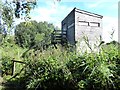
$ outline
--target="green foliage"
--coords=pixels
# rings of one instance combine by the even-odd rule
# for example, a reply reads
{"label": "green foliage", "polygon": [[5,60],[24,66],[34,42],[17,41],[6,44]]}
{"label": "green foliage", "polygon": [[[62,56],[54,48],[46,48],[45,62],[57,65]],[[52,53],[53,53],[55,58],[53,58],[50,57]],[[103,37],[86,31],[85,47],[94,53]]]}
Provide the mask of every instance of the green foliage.
{"label": "green foliage", "polygon": [[[4,76],[5,74],[9,74],[11,73],[9,68],[11,68],[11,60],[13,57],[17,60],[23,60],[26,64],[22,66],[17,65],[16,67],[17,69],[15,70],[20,71],[23,67],[23,71],[18,74],[18,76],[13,76],[13,78],[8,80],[8,83],[14,83],[12,87],[19,88],[16,86],[20,86],[22,88],[40,90],[38,89],[47,90],[57,90],[55,89],[62,90],[89,90],[87,89],[94,90],[119,90],[119,86],[120,80],[119,82],[120,74],[120,69],[119,71],[120,65],[120,61],[119,48],[119,44],[113,44],[115,43],[107,44],[101,44],[99,53],[93,52],[86,52],[81,54],[76,54],[76,52],[69,52],[69,49],[63,51],[63,47],[59,46],[58,45],[58,49],[48,48],[48,49],[41,52],[42,51],[32,49],[27,52],[23,58],[20,57],[22,54],[26,49],[17,46],[14,42],[13,37],[8,38],[10,39],[4,40],[8,42],[3,43],[0,47],[0,49],[2,52],[2,57],[0,60],[2,60],[2,65],[3,65],[2,69],[4,72]],[[7,78],[6,75],[5,78]]]}
{"label": "green foliage", "polygon": [[[0,69],[3,71],[3,73],[2,71],[3,76],[7,74],[11,74],[12,66],[12,61],[10,61],[14,59],[13,58],[16,60],[20,60],[21,62],[22,58],[21,57],[22,53],[27,49],[21,49],[23,48],[16,46],[18,45],[15,45],[14,41],[14,37],[13,36],[9,37],[11,36],[8,37],[8,35],[5,39],[5,42],[3,43],[1,43],[0,48],[0,60],[1,64],[0,62],[1,65]],[[19,67],[16,69],[20,69],[20,66],[16,65],[16,67]],[[16,71],[19,72],[19,70]]]}
{"label": "green foliage", "polygon": [[[14,21],[13,22],[14,16],[13,12],[14,14],[13,9],[13,8],[11,4],[7,2],[5,4],[1,4],[1,9],[0,7],[1,11],[0,9],[1,13],[1,18],[3,22],[1,25],[1,23],[0,21],[1,26],[0,24],[0,33],[2,33],[6,34],[10,33],[10,30],[13,29],[13,25]],[[8,28],[5,30],[3,29]]]}
{"label": "green foliage", "polygon": [[0,36],[0,45],[3,39],[3,35],[1,33]]}
{"label": "green foliage", "polygon": [[16,28],[15,31],[15,40],[18,45],[22,47],[25,47],[30,48],[30,47],[35,45],[37,43],[43,40],[44,40],[44,38],[48,37],[54,29],[54,26],[53,25],[46,22],[41,22],[37,23],[36,21],[32,21],[28,23],[27,21],[27,23],[25,22],[20,23]]}
{"label": "green foliage", "polygon": [[0,8],[2,8],[2,0],[0,0]]}
{"label": "green foliage", "polygon": [[13,21],[13,9],[11,5],[7,3],[8,4],[6,4],[2,7],[3,11],[2,14],[2,19],[4,22],[5,24],[6,22],[7,27],[10,28],[12,27]]}
{"label": "green foliage", "polygon": [[1,68],[3,76],[6,75],[11,75],[12,73],[12,69],[11,71],[12,67],[12,61],[10,60],[13,60],[9,57],[5,57],[1,58],[1,60],[2,64],[1,62],[2,66]]}
{"label": "green foliage", "polygon": [[26,49],[24,49],[15,44],[14,39],[14,38],[12,35],[11,37],[7,36],[5,39],[5,42],[1,44],[0,49],[1,53],[1,57],[6,57],[6,56],[17,59],[18,60],[20,60],[20,58],[22,54]]}
{"label": "green foliage", "polygon": [[21,18],[21,15],[25,14],[25,19],[26,21],[30,19],[30,16],[29,15],[32,8],[33,10],[36,5],[36,0],[23,0],[25,1],[21,0],[13,0],[14,5],[15,4],[14,8],[15,6],[15,17],[17,18]]}
{"label": "green foliage", "polygon": [[[72,81],[71,75],[69,71],[69,70],[66,65],[67,61],[66,62],[67,56],[66,58],[67,53],[65,51],[64,54],[59,50],[57,50],[57,51],[53,49],[54,50],[45,51],[42,53],[36,55],[38,56],[34,57],[33,55],[35,54],[31,52],[30,51],[31,55],[30,54],[26,61],[28,62],[26,63],[30,63],[29,64],[25,70],[26,72],[27,77],[26,75],[28,81],[26,82],[27,86],[28,89],[33,88],[37,88],[35,89],[41,88],[49,90],[50,89],[54,90],[57,89],[68,89],[73,88],[73,89],[75,88],[70,81]],[[64,82],[65,83],[67,84],[65,88]],[[68,85],[72,84],[71,85],[71,86]],[[40,54],[40,58],[39,56]],[[57,86],[59,87],[56,87]]]}
{"label": "green foliage", "polygon": [[[34,89],[53,90],[57,90],[55,89],[62,90],[60,89],[67,90],[89,90],[87,89],[96,90],[117,90],[120,88],[119,85],[119,74],[120,76],[119,70],[120,64],[119,59],[120,61],[120,56],[117,51],[118,51],[118,47],[110,44],[111,45],[104,45],[101,47],[101,51],[98,53],[86,53],[79,55],[75,55],[77,54],[73,52],[65,51],[61,52],[61,48],[63,47],[59,47],[58,49],[53,49],[49,48],[49,50],[41,52],[37,51],[34,52],[33,50],[29,51],[24,59],[27,64],[26,63],[25,73],[20,75],[20,77],[24,77],[24,80],[22,79],[24,82],[25,87],[28,89]],[[21,80],[20,78],[18,79]]]}
{"label": "green foliage", "polygon": [[[32,8],[33,10],[36,5],[36,0],[30,0],[32,1],[26,0],[12,0],[8,1],[10,0],[5,0],[3,4],[5,5],[3,6],[2,5],[2,0],[0,0],[0,8],[4,7],[5,6],[7,5],[12,8],[13,13],[14,12],[11,16],[15,15],[16,18],[21,18],[21,16],[24,16],[25,17],[25,21],[26,20],[30,19],[29,15]],[[8,10],[8,12],[9,12],[9,11]]]}

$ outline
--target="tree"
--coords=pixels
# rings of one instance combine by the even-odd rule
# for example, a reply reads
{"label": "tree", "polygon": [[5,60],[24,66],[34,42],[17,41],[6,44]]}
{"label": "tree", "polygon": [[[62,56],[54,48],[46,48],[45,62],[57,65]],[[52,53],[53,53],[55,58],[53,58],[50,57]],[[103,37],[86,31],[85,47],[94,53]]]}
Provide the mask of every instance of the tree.
{"label": "tree", "polygon": [[32,8],[33,9],[36,5],[36,0],[13,0],[13,2],[15,5],[15,17],[20,18],[21,14],[22,16],[24,12],[26,16],[25,19],[26,20],[30,18],[29,15],[29,14]]}
{"label": "tree", "polygon": [[26,22],[24,22],[20,23],[17,27],[16,25],[15,34],[15,40],[18,45],[22,47],[25,47],[30,48],[30,47],[35,45],[36,43],[40,42],[46,38],[47,37],[51,38],[49,36],[54,29],[54,28],[53,24],[50,24],[46,22],[41,22],[37,23],[36,21],[32,21],[28,22],[31,23],[26,25]]}
{"label": "tree", "polygon": [[[20,18],[24,13],[25,15],[25,20],[31,19],[30,18],[29,16],[31,9],[35,8],[35,7],[37,4],[37,0],[12,0],[11,2],[8,0],[6,0],[5,3],[6,5],[7,3],[10,7],[12,4],[12,8],[14,8],[13,11],[14,9],[14,14],[16,18]],[[55,4],[55,1],[59,2],[60,1],[62,0],[54,0],[53,0]],[[0,2],[1,3],[3,1],[1,0]],[[0,5],[1,6],[3,5],[0,4]]]}
{"label": "tree", "polygon": [[14,18],[13,14],[13,12],[14,14],[13,9],[11,5],[8,4],[10,3],[5,4],[2,8],[2,20],[4,21],[4,25],[7,25],[8,30],[10,30],[13,26],[13,21],[14,23],[13,18]]}
{"label": "tree", "polygon": [[[9,30],[7,31],[10,31],[11,27],[13,27],[14,18],[23,18],[20,16],[23,16],[26,22],[27,21],[30,19],[29,13],[30,15],[30,11],[34,8],[35,8],[36,4],[37,4],[37,0],[5,0],[3,3],[2,0],[0,0],[0,15],[2,12],[1,18],[0,16],[0,20],[2,17],[2,19],[7,26],[7,27]],[[62,0],[53,0],[54,2],[57,1],[58,1],[58,2]]]}
{"label": "tree", "polygon": [[[5,38],[7,34],[9,34],[14,27],[14,19],[17,18],[21,18],[21,15],[22,17],[24,13],[24,19],[26,20],[30,19],[29,14],[31,9],[35,7],[36,3],[36,0],[11,0],[13,1],[9,0],[4,0],[6,1],[0,0],[0,32],[3,36]],[[3,22],[4,23],[1,23],[1,19]]]}
{"label": "tree", "polygon": [[[37,4],[37,0],[6,0],[3,2],[2,3],[3,0],[0,0],[0,15],[1,13],[0,17],[1,15],[0,19],[2,19],[4,23],[4,24],[1,25],[1,24],[0,22],[0,27],[2,26],[3,28],[0,28],[0,29],[0,33],[1,31],[5,31],[7,34],[11,32],[11,31],[14,27],[14,19],[16,18],[20,18],[24,17],[25,21],[29,21],[30,20],[30,16],[29,16],[31,9],[35,8],[36,4]],[[7,29],[8,30],[5,30],[4,25],[6,25]],[[53,0],[54,2],[57,1],[61,1],[59,0]],[[6,34],[4,34],[4,37],[6,37]]]}

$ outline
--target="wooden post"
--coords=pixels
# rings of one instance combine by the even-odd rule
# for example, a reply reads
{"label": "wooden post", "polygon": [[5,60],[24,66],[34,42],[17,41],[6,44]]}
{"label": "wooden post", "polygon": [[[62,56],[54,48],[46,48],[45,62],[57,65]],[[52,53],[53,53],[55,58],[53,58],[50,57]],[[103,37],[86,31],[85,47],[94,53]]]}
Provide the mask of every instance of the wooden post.
{"label": "wooden post", "polygon": [[13,64],[12,69],[12,75],[16,74],[15,73],[15,64],[18,63],[25,64],[25,62],[19,61],[13,59],[12,62],[12,66]]}
{"label": "wooden post", "polygon": [[13,76],[15,73],[15,63],[17,62],[14,62],[13,65]]}
{"label": "wooden post", "polygon": [[12,66],[13,64],[12,69],[12,75],[14,75],[15,71],[15,63],[13,58],[12,62]]}
{"label": "wooden post", "polygon": [[14,61],[12,59],[12,76],[14,72]]}
{"label": "wooden post", "polygon": [[13,67],[12,65],[12,75],[16,74],[15,73],[15,59],[13,57],[12,63]]}

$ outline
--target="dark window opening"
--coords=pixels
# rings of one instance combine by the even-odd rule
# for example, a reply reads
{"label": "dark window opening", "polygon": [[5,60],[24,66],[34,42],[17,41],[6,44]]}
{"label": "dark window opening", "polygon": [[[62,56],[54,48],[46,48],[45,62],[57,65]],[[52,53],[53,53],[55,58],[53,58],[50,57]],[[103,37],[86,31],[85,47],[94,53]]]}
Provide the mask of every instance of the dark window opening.
{"label": "dark window opening", "polygon": [[100,23],[94,22],[90,22],[89,25],[95,27],[100,27]]}
{"label": "dark window opening", "polygon": [[79,21],[79,25],[84,26],[89,26],[89,22],[83,21]]}

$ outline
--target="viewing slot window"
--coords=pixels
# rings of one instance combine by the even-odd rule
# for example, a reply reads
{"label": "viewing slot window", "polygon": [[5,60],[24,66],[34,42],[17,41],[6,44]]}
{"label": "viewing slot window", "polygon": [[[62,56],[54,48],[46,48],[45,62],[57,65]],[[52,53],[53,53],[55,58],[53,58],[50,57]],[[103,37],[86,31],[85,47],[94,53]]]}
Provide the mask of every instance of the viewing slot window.
{"label": "viewing slot window", "polygon": [[95,27],[100,27],[100,23],[94,22],[90,22],[90,24],[88,25]]}
{"label": "viewing slot window", "polygon": [[89,24],[89,22],[83,21],[79,21],[79,25],[84,26],[88,26]]}

